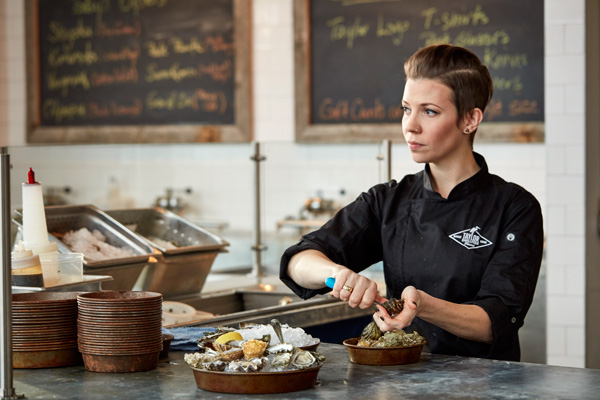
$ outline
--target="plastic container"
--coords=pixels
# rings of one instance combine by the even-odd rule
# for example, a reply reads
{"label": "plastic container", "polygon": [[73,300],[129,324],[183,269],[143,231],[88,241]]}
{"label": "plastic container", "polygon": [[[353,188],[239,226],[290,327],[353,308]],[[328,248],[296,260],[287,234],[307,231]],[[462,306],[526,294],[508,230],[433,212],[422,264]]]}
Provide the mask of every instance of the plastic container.
{"label": "plastic container", "polygon": [[83,263],[84,255],[81,253],[60,253],[55,255],[49,254],[40,254],[39,257],[43,265],[52,264],[57,264],[52,268],[56,268],[60,277],[62,283],[81,282],[83,279]]}
{"label": "plastic container", "polygon": [[15,286],[38,287],[44,287],[44,282],[41,263],[39,256],[34,254],[31,250],[25,249],[22,240],[15,250],[11,254],[11,284]]}

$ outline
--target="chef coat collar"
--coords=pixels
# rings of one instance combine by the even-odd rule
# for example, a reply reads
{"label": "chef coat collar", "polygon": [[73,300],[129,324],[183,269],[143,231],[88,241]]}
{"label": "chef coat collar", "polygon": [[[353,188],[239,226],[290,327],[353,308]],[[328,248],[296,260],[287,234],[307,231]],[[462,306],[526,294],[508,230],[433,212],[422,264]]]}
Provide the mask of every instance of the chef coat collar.
{"label": "chef coat collar", "polygon": [[[463,197],[475,191],[483,186],[490,178],[487,164],[483,156],[473,151],[474,158],[480,168],[480,170],[476,174],[455,186],[450,193],[447,200]],[[423,176],[423,187],[435,197],[442,198],[441,195],[433,190],[430,174],[430,167],[427,162]]]}

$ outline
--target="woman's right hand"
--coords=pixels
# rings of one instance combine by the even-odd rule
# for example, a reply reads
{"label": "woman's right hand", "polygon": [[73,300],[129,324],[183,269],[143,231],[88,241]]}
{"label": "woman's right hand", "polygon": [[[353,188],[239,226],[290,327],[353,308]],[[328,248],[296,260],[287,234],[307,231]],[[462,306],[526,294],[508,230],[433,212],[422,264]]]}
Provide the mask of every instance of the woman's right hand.
{"label": "woman's right hand", "polygon": [[386,300],[378,294],[377,284],[372,280],[362,275],[358,274],[347,268],[343,268],[334,274],[335,284],[332,291],[332,295],[348,303],[349,306],[353,308],[358,307],[362,309],[366,309],[372,305],[374,301],[382,302]]}

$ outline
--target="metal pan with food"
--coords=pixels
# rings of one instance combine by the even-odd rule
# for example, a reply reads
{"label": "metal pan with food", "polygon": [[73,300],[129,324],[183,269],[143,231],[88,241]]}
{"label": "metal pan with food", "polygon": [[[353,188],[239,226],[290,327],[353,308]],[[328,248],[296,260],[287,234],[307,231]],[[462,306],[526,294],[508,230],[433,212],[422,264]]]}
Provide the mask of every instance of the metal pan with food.
{"label": "metal pan with food", "polygon": [[252,394],[259,393],[281,393],[309,389],[315,385],[318,373],[325,360],[324,356],[314,351],[303,349],[285,341],[280,322],[274,319],[271,323],[272,330],[278,338],[278,342],[271,345],[271,334],[266,334],[259,338],[245,339],[239,331],[223,328],[198,340],[199,352],[185,354],[184,358],[193,371],[198,388],[215,392]]}

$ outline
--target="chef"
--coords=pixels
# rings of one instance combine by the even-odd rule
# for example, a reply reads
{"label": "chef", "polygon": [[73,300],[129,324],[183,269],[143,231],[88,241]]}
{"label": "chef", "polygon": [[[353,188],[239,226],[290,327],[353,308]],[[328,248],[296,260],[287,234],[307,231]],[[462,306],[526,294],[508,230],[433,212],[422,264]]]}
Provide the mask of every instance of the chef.
{"label": "chef", "polygon": [[403,133],[413,160],[424,165],[424,170],[371,188],[341,210],[321,228],[304,236],[301,241],[286,250],[281,259],[280,279],[303,299],[329,292],[324,282],[329,276],[337,279],[332,293],[352,307],[368,308],[376,301],[386,301],[378,293],[377,283],[358,273],[382,260],[388,297],[404,298],[404,310],[392,319],[383,307],[378,306],[373,318],[382,331],[397,329],[417,331],[427,339],[431,352],[435,353],[519,361],[520,357],[518,333],[532,301],[542,259],[543,245],[543,227],[541,209],[536,198],[523,188],[490,173],[484,157],[473,151],[473,140],[493,92],[493,84],[488,70],[473,53],[464,48],[446,44],[424,47],[405,62],[406,82],[402,101],[404,113],[402,123]]}

